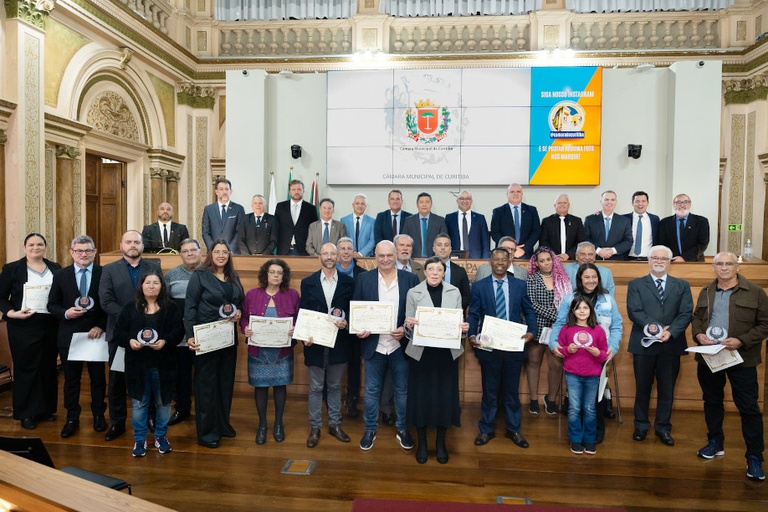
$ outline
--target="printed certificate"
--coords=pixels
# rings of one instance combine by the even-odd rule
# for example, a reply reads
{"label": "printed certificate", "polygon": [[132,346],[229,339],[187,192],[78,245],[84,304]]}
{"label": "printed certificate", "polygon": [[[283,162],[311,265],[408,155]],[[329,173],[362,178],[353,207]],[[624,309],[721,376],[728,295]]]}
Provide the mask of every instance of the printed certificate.
{"label": "printed certificate", "polygon": [[23,294],[22,309],[30,309],[36,313],[49,313],[47,306],[51,285],[33,285],[26,282],[23,287]]}
{"label": "printed certificate", "polygon": [[369,331],[373,334],[388,334],[396,329],[395,305],[389,302],[371,301],[350,301],[349,332],[355,334],[365,331]]}
{"label": "printed certificate", "polygon": [[521,337],[527,333],[527,325],[517,323],[504,320],[486,315],[483,322],[481,333],[490,337],[490,344],[485,347],[503,351],[520,352],[524,350],[525,342]]}
{"label": "printed certificate", "polygon": [[304,309],[300,309],[298,315],[293,337],[302,341],[308,341],[311,336],[313,339],[313,344],[321,345],[331,348],[335,346],[336,339],[338,331],[335,321],[328,313],[323,313]]}
{"label": "printed certificate", "polygon": [[196,343],[200,345],[200,349],[195,353],[199,355],[229,347],[235,345],[234,323],[226,319],[194,326],[194,335]]}
{"label": "printed certificate", "polygon": [[428,307],[418,307],[415,316],[419,323],[414,326],[412,341],[414,345],[440,348],[457,349],[461,347],[461,323],[463,319],[463,314],[461,310],[455,309]]}

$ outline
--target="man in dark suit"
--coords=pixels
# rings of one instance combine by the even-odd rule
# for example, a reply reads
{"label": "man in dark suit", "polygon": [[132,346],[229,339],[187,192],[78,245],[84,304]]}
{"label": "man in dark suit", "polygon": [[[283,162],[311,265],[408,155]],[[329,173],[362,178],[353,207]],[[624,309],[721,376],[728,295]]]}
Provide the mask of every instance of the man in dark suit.
{"label": "man in dark suit", "polygon": [[430,194],[426,192],[421,192],[417,198],[417,202],[418,214],[413,215],[405,219],[401,227],[401,233],[409,235],[413,241],[413,256],[417,258],[425,258],[435,255],[432,250],[435,238],[438,234],[448,232],[445,223],[445,219],[441,216],[431,213],[432,203],[432,199]]}
{"label": "man in dark suit", "polygon": [[556,197],[554,205],[555,213],[543,219],[541,223],[541,232],[539,242],[539,247],[548,247],[554,251],[562,262],[575,259],[577,245],[585,239],[584,227],[581,219],[569,213],[570,204],[568,194],[561,194]]}
{"label": "man in dark suit", "polygon": [[[159,266],[155,263],[142,258],[143,245],[140,233],[134,230],[129,230],[122,235],[120,246],[122,258],[104,266],[99,284],[99,292],[101,307],[108,315],[106,334],[106,339],[109,345],[109,363],[111,368],[118,348],[117,343],[113,338],[115,325],[118,317],[124,306],[135,299],[135,292],[141,274],[153,269],[159,270]],[[116,439],[125,432],[125,422],[127,417],[126,396],[126,389],[124,373],[110,370],[108,387],[109,411],[111,425],[105,436],[105,440],[110,441]]]}
{"label": "man in dark suit", "polygon": [[[638,441],[644,440],[651,425],[649,419],[649,406],[652,387],[655,377],[657,388],[657,405],[654,426],[655,433],[664,445],[673,446],[674,441],[671,435],[671,418],[675,384],[680,369],[680,356],[685,354],[687,343],[685,332],[692,318],[693,305],[690,287],[687,281],[667,275],[672,253],[666,246],[653,246],[649,254],[650,274],[630,281],[627,290],[627,313],[633,323],[628,349],[633,355],[633,363],[636,385],[633,440]],[[660,341],[649,344],[653,329],[652,325],[660,329],[657,336]]]}
{"label": "man in dark suit", "polygon": [[329,198],[324,198],[319,202],[320,220],[314,222],[309,226],[307,234],[306,251],[309,256],[319,256],[320,247],[326,243],[331,243],[335,245],[341,237],[347,236],[346,228],[341,222],[332,218],[335,211],[335,202]]}
{"label": "man in dark suit", "polygon": [[592,243],[596,248],[597,257],[604,260],[625,260],[632,245],[631,221],[625,217],[614,213],[617,200],[615,191],[608,190],[603,193],[600,201],[602,208],[600,212],[587,216],[584,221],[585,234],[586,240]]}
{"label": "man in dark suit", "polygon": [[[357,405],[359,398],[361,383],[361,344],[356,339],[347,344],[347,393],[345,401],[346,415],[352,418],[359,417],[359,412]],[[346,275],[355,280],[359,274],[365,272],[365,269],[357,264],[354,258],[355,251],[354,251],[352,239],[348,237],[343,237],[339,239],[337,246],[339,256],[336,268],[339,273]]]}
{"label": "man in dark suit", "polygon": [[145,226],[142,231],[142,237],[146,252],[159,252],[165,249],[179,250],[181,241],[188,238],[189,234],[186,226],[172,221],[173,215],[173,208],[170,203],[164,202],[158,205],[157,215],[158,222]]}
{"label": "man in dark suit", "polygon": [[433,247],[434,254],[442,260],[446,265],[446,271],[444,277],[445,281],[459,289],[462,300],[462,309],[466,309],[469,305],[470,301],[470,282],[466,271],[462,266],[458,265],[450,260],[452,248],[450,237],[444,233],[440,233],[436,238]]}
{"label": "man in dark suit", "polygon": [[627,257],[628,260],[643,261],[647,261],[652,247],[657,244],[658,236],[659,217],[651,213],[647,212],[649,201],[648,194],[643,191],[638,191],[633,194],[632,198],[633,212],[623,215],[631,221],[631,232],[633,237],[632,246]]}
{"label": "man in dark suit", "polygon": [[409,235],[405,234],[400,234],[395,237],[393,241],[396,248],[396,260],[395,264],[397,269],[414,273],[418,278],[421,283],[425,278],[423,264],[412,259],[413,241]]}
{"label": "man in dark suit", "polygon": [[240,254],[254,255],[263,254],[272,255],[277,246],[278,236],[278,226],[275,217],[265,211],[265,200],[264,196],[260,194],[255,194],[252,199],[252,212],[244,216],[243,220],[238,227],[237,241],[238,249]]}
{"label": "man in dark suit", "polygon": [[402,221],[412,214],[402,209],[402,193],[398,190],[391,190],[388,196],[388,202],[390,209],[378,213],[375,220],[374,229],[374,241],[376,245],[383,240],[393,241],[395,236],[401,233]]}
{"label": "man in dark suit", "polygon": [[[87,333],[89,339],[99,338],[107,327],[107,315],[100,306],[99,283],[102,273],[102,267],[94,263],[96,251],[92,238],[88,236],[78,236],[72,240],[70,251],[74,264],[54,272],[47,308],[60,321],[57,342],[62,363],[64,367],[64,405],[67,410],[66,422],[61,432],[61,438],[71,437],[78,430],[81,407],[79,402],[81,377],[84,363],[80,361],[70,361],[68,357],[73,333]],[[93,427],[96,432],[102,432],[107,429],[104,415],[106,410],[105,396],[106,390],[105,365],[103,362],[87,362],[90,383],[91,409],[93,417]],[[85,298],[81,306],[79,299]]]}
{"label": "man in dark suit", "polygon": [[704,252],[709,244],[710,231],[708,218],[690,213],[692,202],[687,194],[678,194],[673,201],[674,215],[662,219],[659,224],[659,238],[658,243],[669,247],[673,253],[673,262],[697,261],[704,262]]}
{"label": "man in dark suit", "polygon": [[457,198],[458,211],[447,214],[445,220],[452,246],[457,250],[466,251],[469,259],[488,259],[489,255],[490,241],[487,223],[485,216],[471,210],[473,199],[470,192],[462,190]]}
{"label": "man in dark suit", "polygon": [[327,391],[326,400],[329,422],[329,434],[341,442],[350,442],[350,437],[341,429],[341,380],[345,370],[348,353],[347,346],[350,342],[360,344],[357,339],[349,340],[346,317],[349,312],[349,304],[354,288],[354,279],[337,271],[338,252],[335,244],[327,243],[321,246],[319,257],[322,269],[301,280],[301,308],[326,313],[333,309],[337,309],[345,313],[336,322],[339,331],[333,348],[314,344],[311,336],[308,341],[304,341],[304,360],[309,372],[309,411],[310,433],[306,443],[308,448],[314,448],[318,444],[322,428],[322,407],[324,386]]}
{"label": "man in dark suit", "polygon": [[230,200],[231,190],[231,181],[221,178],[215,181],[215,193],[218,200],[204,208],[202,223],[202,237],[209,251],[215,240],[222,239],[226,241],[230,250],[234,254],[239,254],[237,239],[238,226],[245,215],[244,207]]}
{"label": "man in dark suit", "polygon": [[289,189],[290,200],[280,202],[276,205],[275,214],[278,224],[278,236],[277,255],[306,255],[306,244],[309,225],[318,220],[317,209],[309,203],[303,200],[304,186],[303,181],[295,179],[290,182]]}
{"label": "man in dark suit", "polygon": [[404,354],[406,343],[404,336],[405,307],[407,292],[419,282],[414,274],[395,268],[395,245],[389,241],[382,241],[375,247],[376,269],[360,274],[356,281],[352,301],[383,301],[395,304],[397,318],[395,330],[386,334],[372,334],[368,331],[358,332],[357,336],[362,340],[361,352],[365,363],[365,385],[364,408],[365,431],[360,443],[360,448],[365,451],[372,449],[376,437],[379,412],[379,397],[382,383],[387,369],[391,369],[395,394],[397,440],[403,449],[413,449],[413,441],[409,432],[406,417],[408,371],[409,364]]}
{"label": "man in dark suit", "polygon": [[498,350],[485,351],[477,341],[477,336],[481,331],[482,322],[486,315],[527,325],[527,331],[523,338],[526,343],[532,343],[537,329],[536,317],[531,300],[528,296],[525,282],[507,274],[511,259],[506,249],[496,248],[491,253],[490,263],[492,271],[491,275],[474,283],[471,292],[471,299],[468,318],[469,326],[468,336],[481,368],[482,389],[481,418],[478,424],[480,432],[474,442],[477,446],[485,445],[495,437],[495,427],[500,388],[503,384],[501,401],[505,409],[505,419],[506,437],[522,448],[528,448],[529,444],[521,432],[521,408],[518,391],[521,371],[526,358],[526,351],[510,352]]}
{"label": "man in dark suit", "polygon": [[508,203],[494,209],[492,213],[491,228],[491,237],[497,245],[502,237],[507,236],[513,237],[517,243],[517,250],[516,257],[528,259],[532,256],[535,247],[540,237],[541,227],[538,212],[535,206],[522,203],[523,193],[522,187],[516,183],[512,183],[507,190]]}

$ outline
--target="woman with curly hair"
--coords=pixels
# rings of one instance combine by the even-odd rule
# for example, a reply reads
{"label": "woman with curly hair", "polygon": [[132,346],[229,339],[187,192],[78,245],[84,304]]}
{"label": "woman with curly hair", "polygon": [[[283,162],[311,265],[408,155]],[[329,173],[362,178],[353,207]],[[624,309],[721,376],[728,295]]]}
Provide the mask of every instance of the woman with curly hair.
{"label": "woman with curly hair", "polygon": [[[549,339],[541,340],[543,328],[551,328],[557,317],[558,309],[564,296],[572,292],[570,280],[559,258],[547,247],[540,247],[530,259],[528,268],[527,291],[536,313],[538,328],[536,336],[537,343],[526,344],[527,355],[526,372],[530,396],[529,413],[539,415],[538,387],[540,368]],[[546,413],[552,415],[556,414],[555,398],[562,378],[563,362],[561,358],[555,357],[551,353],[547,355],[548,373],[548,392],[543,396]]]}
{"label": "woman with curly hair", "polygon": [[[287,393],[286,385],[292,383],[294,372],[294,357],[293,352],[296,342],[294,339],[290,347],[276,348],[248,346],[248,374],[249,384],[255,387],[254,395],[259,419],[256,437],[256,444],[265,444],[267,436],[267,422],[266,413],[269,387],[273,387],[273,396],[275,407],[275,417],[273,435],[276,442],[281,443],[285,438],[283,416]],[[292,317],[295,324],[299,309],[299,293],[290,287],[290,268],[283,260],[275,258],[267,261],[261,267],[258,277],[259,287],[251,290],[246,295],[241,323],[242,332],[249,338],[253,333],[249,326],[249,316],[254,316],[283,318]],[[291,328],[289,335],[294,334]]]}

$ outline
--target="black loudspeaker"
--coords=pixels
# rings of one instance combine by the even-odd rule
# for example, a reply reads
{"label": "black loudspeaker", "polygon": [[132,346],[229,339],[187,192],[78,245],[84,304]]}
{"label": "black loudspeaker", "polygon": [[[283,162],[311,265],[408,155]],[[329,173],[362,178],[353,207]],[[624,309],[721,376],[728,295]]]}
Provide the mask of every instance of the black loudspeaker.
{"label": "black loudspeaker", "polygon": [[628,157],[630,157],[634,159],[639,159],[641,155],[642,147],[642,145],[629,144],[628,147]]}
{"label": "black loudspeaker", "polygon": [[299,145],[292,145],[291,148],[291,155],[293,159],[298,159],[301,157],[302,153],[302,147]]}

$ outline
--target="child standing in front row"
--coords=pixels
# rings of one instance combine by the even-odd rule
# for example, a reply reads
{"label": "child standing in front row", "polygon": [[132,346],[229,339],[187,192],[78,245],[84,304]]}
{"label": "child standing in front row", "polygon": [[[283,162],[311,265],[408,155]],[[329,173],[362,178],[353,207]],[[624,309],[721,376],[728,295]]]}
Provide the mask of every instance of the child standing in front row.
{"label": "child standing in front row", "polygon": [[594,306],[588,298],[580,294],[575,294],[569,308],[567,323],[559,333],[558,342],[564,357],[564,368],[569,397],[568,420],[568,428],[571,451],[576,454],[586,453],[591,455],[596,453],[595,435],[596,431],[596,401],[602,364],[609,357],[605,332],[597,323]]}

